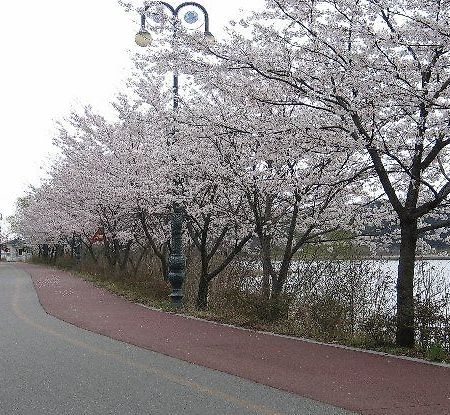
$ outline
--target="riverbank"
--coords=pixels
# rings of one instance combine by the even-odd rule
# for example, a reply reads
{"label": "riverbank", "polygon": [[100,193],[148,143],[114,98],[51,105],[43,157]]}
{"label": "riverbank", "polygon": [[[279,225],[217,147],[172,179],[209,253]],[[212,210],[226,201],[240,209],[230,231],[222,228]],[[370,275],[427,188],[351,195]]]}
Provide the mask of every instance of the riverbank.
{"label": "riverbank", "polygon": [[[450,260],[450,255],[446,254],[440,254],[442,255],[437,254],[435,255],[420,255],[416,257],[416,261],[438,260]],[[380,261],[384,260],[393,261],[398,261],[400,256],[396,255],[379,255],[381,256],[361,257],[357,259],[360,260],[367,260]]]}
{"label": "riverbank", "polygon": [[[221,290],[222,303],[201,312],[189,304],[175,311],[179,314],[249,329],[308,339],[321,342],[359,348],[399,356],[403,356],[437,362],[450,362],[450,354],[443,349],[440,344],[432,344],[426,349],[417,348],[411,349],[397,347],[388,340],[393,336],[386,335],[385,331],[389,329],[393,316],[381,316],[372,322],[373,327],[367,329],[375,332],[370,337],[363,333],[350,333],[346,336],[342,335],[333,338],[331,332],[335,329],[333,321],[325,322],[325,327],[329,327],[329,332],[325,333],[305,327],[302,314],[289,312],[289,298],[283,298],[276,304],[268,302],[262,304],[260,296],[229,288]],[[90,273],[69,269],[74,275],[107,290],[132,302],[142,304],[159,310],[173,312],[169,297],[170,290],[168,284],[161,280],[156,281],[147,279],[139,280],[115,277],[107,273]],[[272,313],[278,314],[279,318],[272,318]],[[334,306],[332,302],[323,306]]]}

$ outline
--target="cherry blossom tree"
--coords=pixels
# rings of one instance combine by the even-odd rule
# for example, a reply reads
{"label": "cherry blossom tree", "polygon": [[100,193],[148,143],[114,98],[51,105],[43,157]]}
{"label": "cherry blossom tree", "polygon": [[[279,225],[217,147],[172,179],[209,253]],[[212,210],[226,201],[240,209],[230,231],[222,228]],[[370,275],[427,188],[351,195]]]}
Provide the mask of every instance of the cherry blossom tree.
{"label": "cherry blossom tree", "polygon": [[315,111],[329,130],[347,134],[348,151],[364,151],[378,178],[378,182],[396,217],[400,231],[400,255],[397,284],[397,322],[396,343],[401,346],[412,346],[414,342],[414,303],[413,298],[414,268],[417,240],[426,232],[448,226],[447,217],[432,225],[427,224],[427,219],[447,206],[450,189],[448,170],[450,140],[448,136],[449,114],[449,24],[450,4],[441,1],[347,0],[320,1],[310,0],[268,0],[266,11],[235,24],[242,28],[230,33],[229,46],[210,48],[228,70],[253,72],[260,80],[261,84],[270,86],[255,93],[255,99],[274,104],[308,108]]}
{"label": "cherry blossom tree", "polygon": [[209,96],[214,97],[208,107],[210,111],[205,111],[198,100],[190,103],[187,122],[196,121],[197,134],[211,142],[215,149],[220,167],[216,167],[218,175],[233,183],[237,191],[243,194],[255,233],[259,240],[264,279],[263,294],[274,299],[279,297],[290,274],[292,262],[296,253],[310,243],[320,243],[333,232],[347,229],[352,221],[355,230],[356,201],[361,202],[360,180],[366,177],[364,161],[360,154],[353,154],[339,147],[337,133],[320,129],[319,120],[311,118],[315,115],[309,109],[299,110],[288,105],[275,106],[252,98],[260,87],[256,79],[248,74],[240,74],[218,71],[216,76],[209,75],[207,89],[199,99]]}
{"label": "cherry blossom tree", "polygon": [[[161,135],[158,126],[164,128],[162,123],[157,123],[159,118],[155,118],[155,111],[141,112],[137,105],[129,103],[126,97],[120,96],[114,106],[118,114],[119,121],[112,123],[107,122],[104,118],[87,111],[83,117],[73,116],[72,125],[82,136],[81,152],[75,165],[86,173],[93,168],[97,171],[96,177],[99,187],[91,195],[101,227],[105,230],[104,244],[108,260],[113,267],[118,260],[122,269],[129,258],[130,248],[140,239],[145,238],[161,261],[161,269],[164,273],[166,260],[157,247],[159,243],[164,244],[166,238],[164,226],[156,232],[155,221],[150,233],[149,216],[156,217],[164,216],[165,203],[164,195],[161,191],[165,181],[159,174],[164,175],[165,155],[165,138],[159,142]],[[76,151],[71,141],[63,134],[65,144],[61,142],[64,152],[73,158]],[[77,140],[75,145],[81,144]],[[144,243],[143,250],[147,249]]]}
{"label": "cherry blossom tree", "polygon": [[184,157],[179,161],[177,170],[183,179],[180,188],[180,200],[185,211],[188,234],[200,257],[200,272],[196,303],[197,309],[206,309],[208,301],[208,292],[210,283],[224,271],[244,248],[248,241],[252,238],[254,229],[252,221],[248,220],[248,211],[242,189],[234,185],[233,181],[227,180],[230,171],[224,171],[224,166],[220,164],[216,149],[204,134],[196,137],[192,135],[192,128],[188,128],[189,135],[180,133],[175,147],[186,149],[190,157]]}
{"label": "cherry blossom tree", "polygon": [[[397,283],[397,345],[414,345],[414,266],[417,244],[422,235],[450,225],[445,213],[450,192],[449,171],[449,24],[450,4],[441,1],[371,0],[267,0],[266,10],[234,23],[225,42],[209,45],[201,35],[188,35],[181,26],[175,39],[171,33],[160,33],[160,48],[150,49],[135,57],[136,71],[131,82],[134,97],[119,96],[114,105],[116,114],[112,121],[87,109],[84,114],[74,114],[61,129],[57,144],[62,154],[42,187],[33,191],[17,216],[24,233],[37,243],[54,243],[78,233],[89,247],[89,236],[100,227],[105,231],[104,252],[112,267],[125,267],[134,246],[149,247],[160,260],[162,274],[167,272],[168,213],[174,203],[185,208],[189,236],[201,255],[201,270],[197,306],[206,307],[209,283],[223,271],[256,233],[259,240],[267,294],[278,298],[285,285],[293,257],[305,244],[327,242],[336,230],[361,231],[363,221],[373,226],[382,224],[381,212],[365,217],[359,207],[376,198],[384,199],[397,223],[400,237],[400,255]],[[178,112],[169,107],[172,97],[166,76],[176,70],[181,81]]]}
{"label": "cherry blossom tree", "polygon": [[[149,190],[149,182],[155,178],[147,175],[144,169],[148,167],[147,157],[157,141],[157,130],[151,120],[129,104],[124,97],[119,97],[114,105],[119,115],[117,120],[111,122],[87,109],[84,114],[74,114],[61,126],[59,135],[55,142],[60,151],[60,155],[50,170],[48,182],[33,193],[27,208],[20,215],[21,228],[34,240],[52,239],[64,234],[68,241],[73,233],[83,236],[83,242],[95,259],[91,238],[98,229],[103,229],[103,247],[105,256],[110,267],[115,270],[124,270],[131,258],[130,254],[132,249],[137,249],[137,241],[142,235],[139,218],[143,208],[149,200],[146,195]],[[52,212],[50,218],[41,214],[42,230],[37,229],[38,223],[35,219],[40,209]],[[141,139],[149,125],[153,126],[153,141]]]}
{"label": "cherry blossom tree", "polygon": [[[147,98],[148,71],[146,61],[152,69],[161,74],[175,67],[183,80],[180,98],[180,107],[174,115],[174,131],[173,142],[170,148],[177,165],[176,170],[183,179],[182,195],[188,218],[188,230],[201,255],[202,267],[197,304],[202,308],[206,305],[207,285],[223,267],[209,273],[209,262],[230,229],[241,228],[241,239],[234,233],[235,245],[229,252],[236,254],[251,237],[250,231],[255,232],[260,242],[262,255],[266,296],[279,297],[288,278],[294,255],[308,243],[320,243],[327,234],[346,228],[355,212],[352,201],[357,193],[354,183],[364,177],[367,170],[360,152],[355,154],[338,144],[346,136],[340,131],[324,128],[318,117],[308,108],[299,109],[288,103],[267,102],[257,95],[261,90],[260,79],[242,68],[230,68],[205,53],[204,38],[180,32],[176,50],[150,50],[137,57],[137,66],[142,72],[135,90],[144,102]],[[272,96],[267,91],[279,92],[279,86],[272,82],[264,82],[265,98]],[[227,209],[218,210],[225,200]],[[230,212],[232,213],[234,225],[230,226]],[[280,248],[282,253],[282,261],[277,258]]]}

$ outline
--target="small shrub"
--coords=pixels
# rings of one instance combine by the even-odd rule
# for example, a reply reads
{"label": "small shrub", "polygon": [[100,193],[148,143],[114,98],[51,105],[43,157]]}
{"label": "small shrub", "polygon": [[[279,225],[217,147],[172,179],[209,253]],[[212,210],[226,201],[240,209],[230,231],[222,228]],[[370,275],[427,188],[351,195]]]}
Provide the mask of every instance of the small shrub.
{"label": "small shrub", "polygon": [[448,356],[441,344],[435,343],[430,346],[427,351],[426,355],[429,360],[436,362],[441,362],[445,361]]}
{"label": "small shrub", "polygon": [[345,306],[339,298],[329,294],[330,293],[324,293],[311,300],[310,304],[309,313],[313,324],[316,328],[320,337],[327,340],[335,340],[343,338],[345,336],[346,326],[346,311]]}
{"label": "small shrub", "polygon": [[267,299],[262,297],[258,295],[252,295],[250,304],[249,304],[251,313],[259,320],[262,322],[271,323],[276,322],[282,320],[288,320],[290,307],[293,299],[286,295],[282,295],[277,298],[271,298]]}
{"label": "small shrub", "polygon": [[373,314],[368,317],[362,326],[362,330],[364,337],[364,342],[372,346],[380,346],[392,344],[394,342],[395,324],[395,316],[387,313],[381,314]]}

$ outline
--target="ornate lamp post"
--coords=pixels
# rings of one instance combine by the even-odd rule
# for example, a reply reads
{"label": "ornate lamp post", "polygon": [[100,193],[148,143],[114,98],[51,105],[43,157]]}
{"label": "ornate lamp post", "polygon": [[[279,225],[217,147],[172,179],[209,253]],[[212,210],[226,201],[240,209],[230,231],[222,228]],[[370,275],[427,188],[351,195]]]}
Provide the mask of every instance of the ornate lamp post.
{"label": "ornate lamp post", "polygon": [[[196,10],[200,11],[203,15],[204,23],[203,22],[205,39],[208,43],[212,43],[216,40],[209,30],[209,18],[207,10],[201,4],[194,2],[185,2],[175,7],[163,1],[153,1],[146,4],[141,15],[141,27],[135,38],[136,44],[142,47],[148,47],[152,42],[152,37],[146,26],[146,16],[149,9],[156,6],[160,6],[166,9],[171,14],[172,20],[173,37],[176,38],[178,20],[182,14],[182,19],[189,25],[195,24],[199,19],[199,15]],[[171,250],[169,260],[168,279],[172,287],[171,299],[174,306],[181,306],[183,296],[182,291],[182,287],[185,277],[185,259],[182,248],[182,236],[183,210],[179,205],[174,204],[171,217]],[[178,72],[175,68],[173,75],[173,109],[177,112],[179,100]],[[182,10],[189,6],[189,10],[183,14]],[[173,45],[175,48],[175,41]]]}

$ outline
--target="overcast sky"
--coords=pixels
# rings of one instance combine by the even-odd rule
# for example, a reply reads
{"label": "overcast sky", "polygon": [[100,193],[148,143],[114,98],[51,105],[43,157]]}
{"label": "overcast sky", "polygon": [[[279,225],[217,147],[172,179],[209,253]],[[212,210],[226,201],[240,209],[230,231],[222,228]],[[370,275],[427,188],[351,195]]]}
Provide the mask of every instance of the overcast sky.
{"label": "overcast sky", "polygon": [[[5,217],[14,213],[15,200],[24,193],[29,185],[38,185],[43,171],[41,167],[47,164],[52,150],[52,139],[56,133],[55,122],[69,114],[72,109],[79,109],[85,104],[90,104],[101,111],[107,111],[109,103],[121,88],[131,69],[130,55],[139,47],[134,45],[134,35],[138,28],[138,17],[133,13],[126,13],[116,0],[81,0],[73,1],[63,0],[15,1],[2,2],[0,21],[0,108],[1,112],[0,153],[1,178],[0,183],[0,212]],[[245,6],[243,0],[198,0],[210,13],[210,29],[217,37],[228,20],[238,17],[240,8],[251,9],[261,7],[265,0],[246,0]],[[141,5],[141,1],[132,1],[136,5]],[[171,4],[176,5],[182,2],[172,1]]]}

